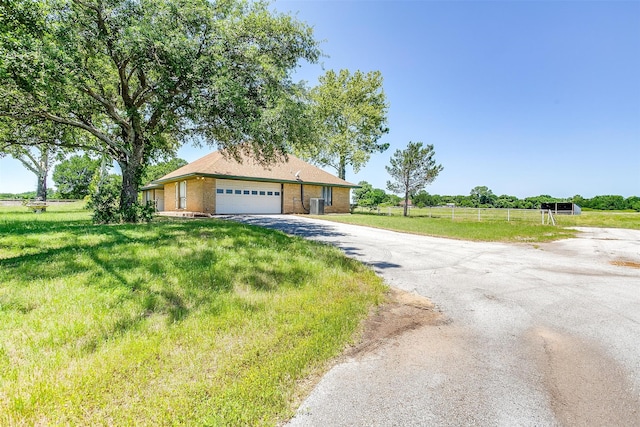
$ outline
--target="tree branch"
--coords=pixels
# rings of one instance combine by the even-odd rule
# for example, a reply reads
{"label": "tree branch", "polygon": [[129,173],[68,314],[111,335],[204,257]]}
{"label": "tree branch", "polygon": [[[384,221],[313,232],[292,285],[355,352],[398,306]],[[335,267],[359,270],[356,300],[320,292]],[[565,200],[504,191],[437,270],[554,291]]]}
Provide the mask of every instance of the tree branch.
{"label": "tree branch", "polygon": [[[109,136],[92,126],[87,122],[79,121],[57,116],[47,112],[40,113],[34,113],[33,116],[40,117],[58,123],[80,128],[88,132],[109,146],[116,150],[126,151],[124,148],[112,140]],[[57,144],[53,143],[53,145],[82,148],[82,147],[86,148],[87,146],[80,144]],[[91,149],[95,151],[95,148]]]}
{"label": "tree branch", "polygon": [[88,95],[92,98],[97,101],[104,107],[111,118],[119,125],[129,131],[131,130],[131,126],[125,119],[120,116],[116,110],[115,105],[105,98],[100,95],[96,93],[91,89],[87,87],[79,89]]}

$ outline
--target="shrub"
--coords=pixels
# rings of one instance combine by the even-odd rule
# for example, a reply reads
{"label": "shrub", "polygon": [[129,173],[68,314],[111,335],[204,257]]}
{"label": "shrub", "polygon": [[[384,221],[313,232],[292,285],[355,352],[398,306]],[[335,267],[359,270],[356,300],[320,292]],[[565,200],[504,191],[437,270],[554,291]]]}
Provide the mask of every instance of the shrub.
{"label": "shrub", "polygon": [[150,222],[156,209],[151,201],[144,204],[137,203],[123,211],[120,206],[120,184],[121,177],[117,175],[111,175],[104,179],[100,183],[97,179],[92,184],[91,193],[87,204],[87,208],[92,209],[93,213],[92,219],[95,224],[103,224],[129,222]]}

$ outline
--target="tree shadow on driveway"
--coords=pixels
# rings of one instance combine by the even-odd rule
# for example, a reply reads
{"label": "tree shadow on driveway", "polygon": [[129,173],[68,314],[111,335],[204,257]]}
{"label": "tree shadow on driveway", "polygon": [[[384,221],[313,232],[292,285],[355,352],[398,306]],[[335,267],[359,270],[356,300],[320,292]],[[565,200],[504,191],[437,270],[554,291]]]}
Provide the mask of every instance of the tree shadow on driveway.
{"label": "tree shadow on driveway", "polygon": [[396,268],[400,268],[401,265],[382,260],[378,261],[366,260],[367,254],[363,253],[361,248],[355,246],[342,244],[339,239],[336,241],[324,241],[322,238],[330,237],[335,238],[347,237],[347,234],[337,231],[332,225],[302,220],[294,216],[268,216],[246,215],[228,215],[220,218],[253,225],[278,230],[290,235],[324,242],[324,243],[333,245],[342,251],[349,257],[359,260],[377,270]]}
{"label": "tree shadow on driveway", "polygon": [[268,216],[246,215],[227,215],[219,218],[278,230],[290,235],[306,238],[331,237],[339,237],[346,235],[337,231],[331,226],[303,221],[296,220],[296,217],[286,216]]}

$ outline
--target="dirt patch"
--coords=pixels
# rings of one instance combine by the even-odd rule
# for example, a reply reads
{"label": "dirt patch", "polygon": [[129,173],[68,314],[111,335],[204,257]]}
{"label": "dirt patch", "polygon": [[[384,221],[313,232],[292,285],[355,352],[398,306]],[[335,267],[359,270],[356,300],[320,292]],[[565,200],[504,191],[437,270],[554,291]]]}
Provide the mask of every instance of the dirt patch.
{"label": "dirt patch", "polygon": [[434,326],[450,323],[448,319],[439,311],[429,299],[416,294],[406,292],[395,288],[391,288],[387,301],[376,309],[374,313],[364,322],[361,338],[359,342],[345,352],[345,356],[350,357],[361,356],[381,346],[387,341],[408,331],[417,329],[427,325]]}
{"label": "dirt patch", "polygon": [[636,268],[640,269],[640,263],[638,262],[622,260],[615,260],[610,262],[612,265]]}
{"label": "dirt patch", "polygon": [[603,350],[592,344],[566,334],[545,328],[537,328],[529,334],[530,343],[534,346],[533,352],[542,375],[543,383],[549,395],[551,406],[555,415],[563,425],[583,425],[604,426],[611,425],[626,426],[637,425],[640,415],[640,399],[629,382],[624,370],[616,361],[611,359]]}
{"label": "dirt patch", "polygon": [[292,397],[291,407],[298,407],[304,399],[332,366],[348,358],[361,358],[383,345],[391,339],[397,337],[408,331],[415,330],[424,326],[436,326],[450,323],[449,319],[440,312],[429,299],[416,294],[410,293],[394,288],[390,288],[387,300],[375,309],[363,323],[360,338],[357,343],[347,348],[342,355],[328,363],[324,368],[313,373],[298,382],[296,394]]}

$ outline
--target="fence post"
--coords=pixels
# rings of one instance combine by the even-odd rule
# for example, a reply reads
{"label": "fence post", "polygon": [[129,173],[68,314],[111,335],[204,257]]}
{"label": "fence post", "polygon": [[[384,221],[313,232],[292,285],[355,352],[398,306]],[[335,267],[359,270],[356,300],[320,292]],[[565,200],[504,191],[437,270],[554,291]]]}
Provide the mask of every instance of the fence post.
{"label": "fence post", "polygon": [[507,221],[510,222],[510,210],[511,209],[507,208]]}

